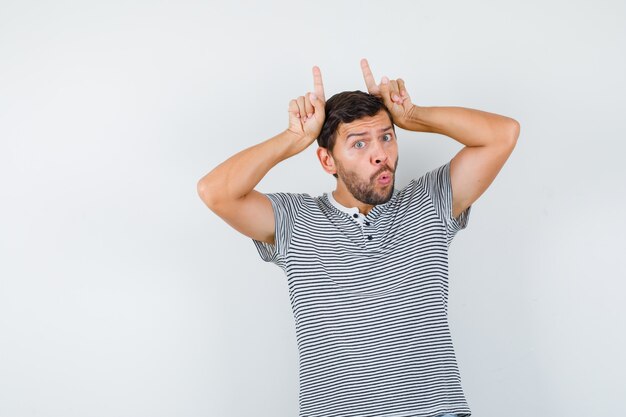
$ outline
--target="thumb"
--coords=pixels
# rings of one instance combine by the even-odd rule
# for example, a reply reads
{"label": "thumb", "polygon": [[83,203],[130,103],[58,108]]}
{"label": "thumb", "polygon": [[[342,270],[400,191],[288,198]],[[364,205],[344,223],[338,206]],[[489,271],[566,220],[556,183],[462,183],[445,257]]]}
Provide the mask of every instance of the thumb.
{"label": "thumb", "polygon": [[289,115],[295,117],[299,117],[299,108],[295,99],[293,99],[289,102],[288,111]]}
{"label": "thumb", "polygon": [[380,93],[383,100],[385,104],[388,108],[393,105],[393,102],[390,95],[390,86],[389,79],[385,76],[383,76],[381,80],[380,89]]}
{"label": "thumb", "polygon": [[318,111],[320,114],[324,114],[325,110],[325,103],[314,93],[309,93],[309,97],[310,101],[314,108],[317,115]]}
{"label": "thumb", "polygon": [[407,99],[409,105],[411,104],[411,100],[405,85],[404,80],[403,80],[399,78],[397,81],[400,92],[400,96],[403,102],[403,105],[407,103]]}

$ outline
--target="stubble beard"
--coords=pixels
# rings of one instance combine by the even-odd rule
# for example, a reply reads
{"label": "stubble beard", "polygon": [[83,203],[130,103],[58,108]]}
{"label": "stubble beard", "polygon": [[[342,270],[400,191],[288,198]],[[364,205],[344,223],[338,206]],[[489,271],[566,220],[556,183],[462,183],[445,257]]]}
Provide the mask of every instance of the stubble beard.
{"label": "stubble beard", "polygon": [[[396,158],[396,163],[393,169],[388,165],[382,167],[370,177],[369,181],[363,180],[353,171],[348,171],[344,170],[342,165],[336,160],[337,169],[337,176],[343,181],[347,188],[354,198],[363,203],[371,205],[376,205],[383,204],[389,201],[393,195],[395,180],[395,172],[397,168],[398,160]],[[376,191],[376,183],[377,177],[384,171],[391,171],[392,179],[391,183],[386,186],[388,190]]]}

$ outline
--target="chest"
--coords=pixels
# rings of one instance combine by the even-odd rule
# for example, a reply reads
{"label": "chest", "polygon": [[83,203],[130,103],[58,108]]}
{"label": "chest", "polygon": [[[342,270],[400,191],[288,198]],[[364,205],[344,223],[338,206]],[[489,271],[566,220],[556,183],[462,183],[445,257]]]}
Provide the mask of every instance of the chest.
{"label": "chest", "polygon": [[286,263],[286,270],[292,289],[318,291],[329,291],[338,290],[356,294],[381,294],[390,292],[409,280],[420,279],[423,285],[441,287],[441,277],[447,274],[447,245],[444,227],[434,210],[418,206],[413,209],[401,210],[370,220],[362,226],[347,216],[318,216],[309,220],[309,224],[294,228]]}

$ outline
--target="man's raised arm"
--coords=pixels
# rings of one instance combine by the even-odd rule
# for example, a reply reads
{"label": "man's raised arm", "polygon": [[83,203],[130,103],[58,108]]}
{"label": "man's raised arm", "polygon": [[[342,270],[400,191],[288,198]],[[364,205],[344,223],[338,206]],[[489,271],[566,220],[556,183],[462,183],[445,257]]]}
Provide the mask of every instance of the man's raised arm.
{"label": "man's raised arm", "polygon": [[361,63],[362,72],[369,92],[382,98],[394,119],[394,124],[406,130],[443,134],[465,145],[450,162],[450,178],[453,200],[452,215],[456,218],[475,201],[480,197],[493,181],[514,149],[520,132],[520,124],[515,120],[505,116],[474,109],[459,107],[426,107],[413,104],[402,79],[393,80],[383,77],[380,84],[376,84],[367,60],[363,59]]}
{"label": "man's raised arm", "polygon": [[318,67],[313,67],[314,91],[289,102],[289,126],[286,130],[267,140],[237,153],[219,165],[198,181],[197,188],[199,196],[211,210],[239,232],[251,238],[268,243],[274,243],[275,224],[272,206],[268,197],[253,189],[269,171],[269,170],[282,161],[304,150],[317,139],[325,117],[325,99],[321,73]]}

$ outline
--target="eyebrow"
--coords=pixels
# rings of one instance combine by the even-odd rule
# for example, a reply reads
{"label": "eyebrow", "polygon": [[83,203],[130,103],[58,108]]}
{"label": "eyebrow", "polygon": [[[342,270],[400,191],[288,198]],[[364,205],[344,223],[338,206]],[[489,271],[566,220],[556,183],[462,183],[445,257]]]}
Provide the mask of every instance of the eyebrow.
{"label": "eyebrow", "polygon": [[[351,133],[346,136],[346,140],[353,136],[357,136],[358,137],[363,136],[367,134],[367,132],[362,132],[358,133]],[[382,133],[392,129],[392,126],[388,126],[388,127],[380,129],[379,132]]]}

